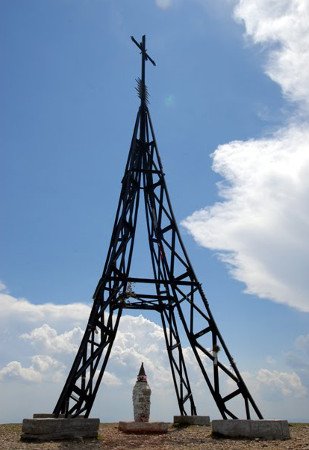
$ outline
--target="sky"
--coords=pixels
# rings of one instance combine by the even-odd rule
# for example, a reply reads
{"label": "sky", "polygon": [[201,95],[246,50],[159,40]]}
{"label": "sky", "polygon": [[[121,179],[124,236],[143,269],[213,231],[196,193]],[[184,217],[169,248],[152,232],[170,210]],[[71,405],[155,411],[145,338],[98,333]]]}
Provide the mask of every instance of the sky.
{"label": "sky", "polygon": [[[207,296],[217,324],[264,417],[309,422],[309,284],[307,272],[309,264],[309,74],[309,3],[305,0],[109,0],[1,0],[0,5],[0,43],[2,67],[0,74],[0,200],[1,204],[0,263],[0,395],[1,401],[0,422],[19,422],[37,412],[52,412],[79,344],[90,311],[93,292],[100,277],[112,229],[122,177],[138,106],[135,87],[140,68],[140,55],[129,36],[147,36],[147,50],[158,66],[147,66],[147,83],[150,94],[149,106],[173,207],[191,262]],[[123,316],[109,363],[92,412],[103,421],[132,420],[131,394],[140,364],[143,360],[152,391],[151,420],[170,420],[178,412],[159,318],[143,311]],[[184,350],[199,414],[220,418],[196,365],[186,342]],[[143,267],[143,253],[137,244],[137,268]]]}

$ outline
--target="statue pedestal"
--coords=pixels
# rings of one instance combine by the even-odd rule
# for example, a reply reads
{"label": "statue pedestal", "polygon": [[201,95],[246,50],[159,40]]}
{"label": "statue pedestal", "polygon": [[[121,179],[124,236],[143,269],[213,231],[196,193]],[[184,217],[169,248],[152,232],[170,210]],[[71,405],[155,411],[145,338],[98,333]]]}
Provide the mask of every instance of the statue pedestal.
{"label": "statue pedestal", "polygon": [[120,421],[118,429],[126,433],[145,434],[160,434],[167,433],[169,425],[169,423],[161,422],[124,422]]}

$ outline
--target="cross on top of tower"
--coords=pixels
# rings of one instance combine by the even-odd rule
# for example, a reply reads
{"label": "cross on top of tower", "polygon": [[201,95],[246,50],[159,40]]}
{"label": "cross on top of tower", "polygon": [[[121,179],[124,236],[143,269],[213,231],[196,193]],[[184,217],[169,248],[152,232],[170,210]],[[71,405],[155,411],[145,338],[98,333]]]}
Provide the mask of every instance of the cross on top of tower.
{"label": "cross on top of tower", "polygon": [[157,65],[156,64],[154,60],[148,55],[146,48],[146,36],[144,35],[142,36],[142,40],[139,44],[133,36],[131,36],[131,39],[134,43],[141,51],[142,58],[141,71],[141,76],[142,77],[137,80],[138,85],[137,88],[138,94],[141,100],[141,104],[143,107],[147,103],[147,99],[148,95],[146,86],[145,81],[145,63],[148,59],[155,67]]}

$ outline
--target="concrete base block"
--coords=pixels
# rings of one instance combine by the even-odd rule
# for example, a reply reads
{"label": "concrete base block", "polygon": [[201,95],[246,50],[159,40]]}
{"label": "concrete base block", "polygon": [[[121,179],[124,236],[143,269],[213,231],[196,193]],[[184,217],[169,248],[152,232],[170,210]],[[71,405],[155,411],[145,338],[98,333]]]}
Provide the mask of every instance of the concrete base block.
{"label": "concrete base block", "polygon": [[187,415],[188,416],[174,416],[174,424],[187,425],[195,425],[206,426],[210,426],[210,418],[209,416],[205,416],[195,415],[191,416]]}
{"label": "concrete base block", "polygon": [[159,422],[119,422],[119,430],[128,433],[145,434],[149,434],[153,433],[154,434],[159,433],[157,434],[167,433],[168,429],[169,423]]}
{"label": "concrete base block", "polygon": [[[49,413],[34,413],[33,416],[33,418],[57,418],[55,414]],[[59,414],[58,418],[65,418],[65,415],[63,414]],[[82,415],[77,416],[80,418],[84,418],[86,416]],[[70,419],[70,416],[69,417]]]}
{"label": "concrete base block", "polygon": [[74,418],[43,418],[25,419],[23,420],[21,440],[30,441],[34,440],[41,441],[59,440],[66,439],[97,438],[100,420],[96,418],[81,418],[78,417]]}
{"label": "concrete base block", "polygon": [[253,439],[258,438],[268,440],[284,440],[290,438],[290,434],[288,422],[285,420],[212,420],[212,433],[214,437],[246,438]]}

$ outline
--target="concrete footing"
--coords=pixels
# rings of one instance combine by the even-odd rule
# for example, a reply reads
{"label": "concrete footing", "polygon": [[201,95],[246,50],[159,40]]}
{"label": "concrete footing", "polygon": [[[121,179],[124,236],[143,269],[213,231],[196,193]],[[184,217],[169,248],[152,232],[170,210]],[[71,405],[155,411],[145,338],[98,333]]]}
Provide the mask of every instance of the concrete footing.
{"label": "concrete footing", "polygon": [[74,418],[63,418],[45,417],[43,418],[23,419],[21,440],[27,441],[45,441],[67,439],[96,438],[98,437],[98,433],[100,420],[96,418],[82,418],[78,417]]}
{"label": "concrete footing", "polygon": [[[50,413],[34,413],[33,416],[33,418],[56,418],[58,417],[54,414]],[[59,414],[58,418],[65,418],[65,415],[63,414]],[[83,418],[85,417],[84,415],[80,415],[79,418]],[[70,416],[69,417],[70,419]]]}
{"label": "concrete footing", "polygon": [[268,440],[284,440],[290,438],[290,434],[288,422],[285,420],[212,420],[212,433],[214,437],[246,438],[253,439],[258,438]]}
{"label": "concrete footing", "polygon": [[127,433],[146,434],[158,434],[167,433],[168,429],[169,423],[161,422],[121,422],[123,421],[119,422],[119,430]]}
{"label": "concrete footing", "polygon": [[183,415],[185,416],[174,416],[174,424],[185,425],[195,425],[206,426],[210,426],[210,418],[209,416],[205,416],[195,415],[191,416],[187,415],[188,416]]}

